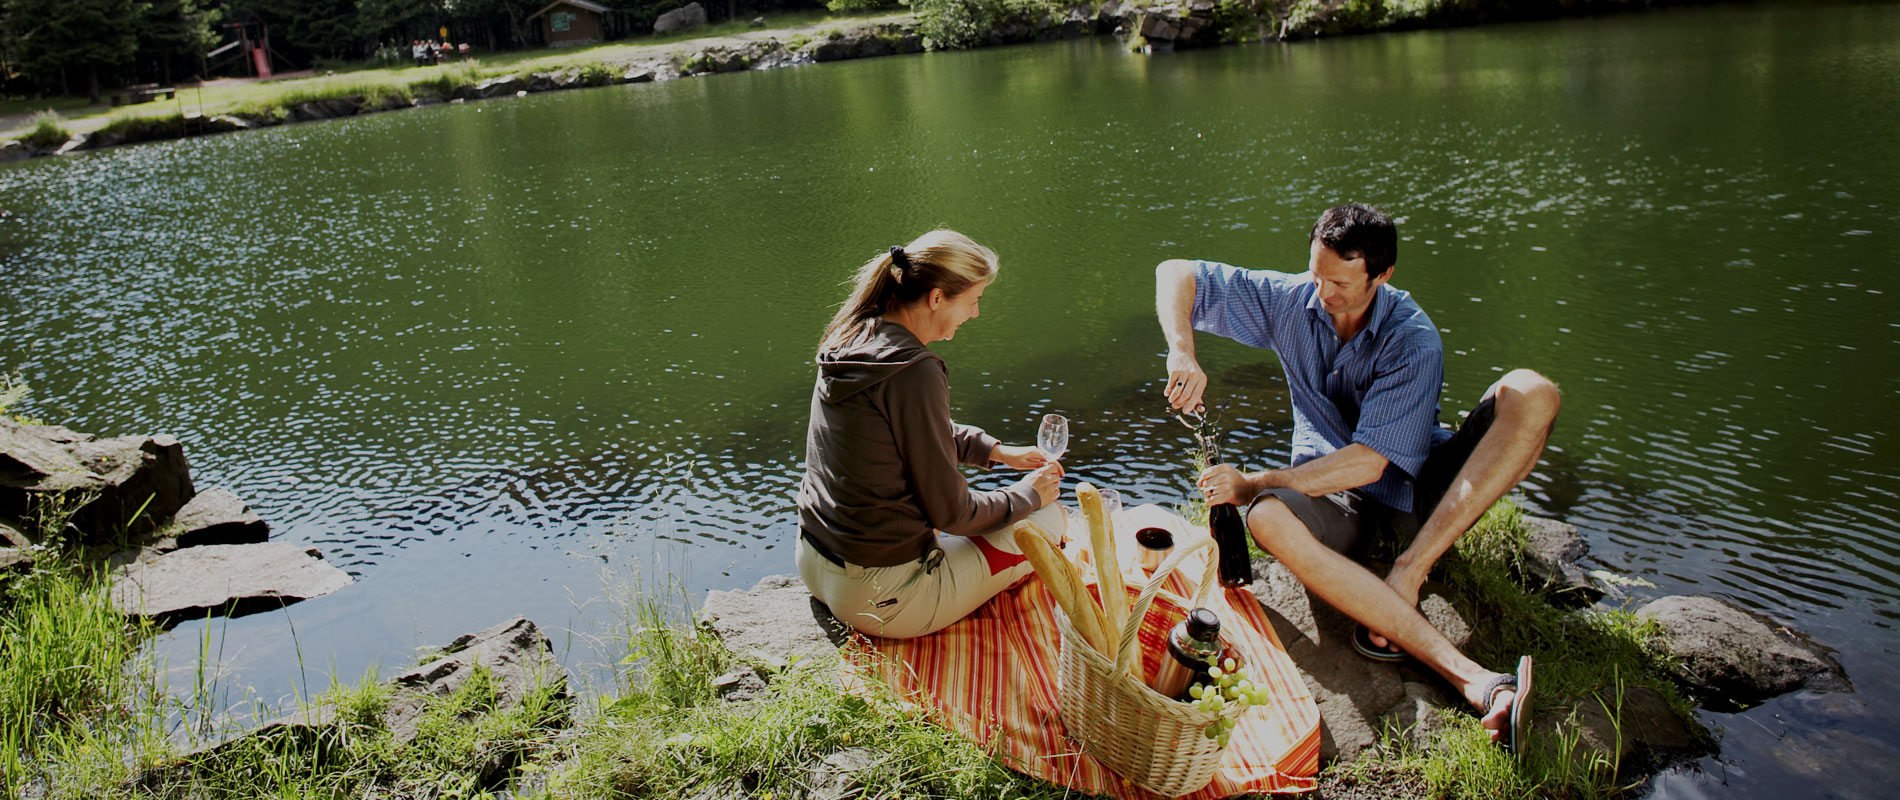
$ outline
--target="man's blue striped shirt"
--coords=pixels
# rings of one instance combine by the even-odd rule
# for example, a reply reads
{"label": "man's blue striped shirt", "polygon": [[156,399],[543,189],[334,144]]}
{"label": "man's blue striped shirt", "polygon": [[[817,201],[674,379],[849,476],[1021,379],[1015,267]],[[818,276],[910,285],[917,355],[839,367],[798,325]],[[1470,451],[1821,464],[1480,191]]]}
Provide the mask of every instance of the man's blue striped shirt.
{"label": "man's blue striped shirt", "polygon": [[1358,442],[1378,452],[1389,462],[1380,480],[1361,489],[1367,496],[1397,510],[1411,510],[1414,481],[1432,446],[1450,437],[1451,431],[1438,425],[1438,399],[1443,378],[1443,348],[1437,329],[1408,292],[1384,285],[1377,291],[1366,326],[1349,341],[1341,342],[1321,302],[1310,273],[1291,274],[1267,270],[1246,270],[1225,263],[1197,261],[1194,329],[1276,352],[1286,373],[1294,420],[1291,455],[1294,466]]}

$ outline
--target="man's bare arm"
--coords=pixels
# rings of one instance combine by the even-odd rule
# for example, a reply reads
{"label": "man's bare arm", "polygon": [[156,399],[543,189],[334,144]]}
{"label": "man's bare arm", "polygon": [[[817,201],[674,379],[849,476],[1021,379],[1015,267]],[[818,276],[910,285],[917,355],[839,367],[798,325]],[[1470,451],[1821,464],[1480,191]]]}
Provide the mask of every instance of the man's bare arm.
{"label": "man's bare arm", "polygon": [[1248,502],[1261,491],[1274,488],[1290,488],[1305,495],[1316,497],[1366,486],[1379,480],[1388,462],[1386,458],[1364,444],[1354,443],[1332,453],[1289,468],[1243,473],[1228,464],[1216,465],[1204,472],[1199,481],[1210,503],[1242,504]]}
{"label": "man's bare arm", "polygon": [[1192,409],[1201,405],[1203,394],[1207,386],[1207,377],[1196,361],[1193,337],[1192,315],[1197,287],[1193,262],[1176,259],[1163,262],[1156,268],[1156,311],[1168,349],[1166,396],[1172,407],[1179,409]]}

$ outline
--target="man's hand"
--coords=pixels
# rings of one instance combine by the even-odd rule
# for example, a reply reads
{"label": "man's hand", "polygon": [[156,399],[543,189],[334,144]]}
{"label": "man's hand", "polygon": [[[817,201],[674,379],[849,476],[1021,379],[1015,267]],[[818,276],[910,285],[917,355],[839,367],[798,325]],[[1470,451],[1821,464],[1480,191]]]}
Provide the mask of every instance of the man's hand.
{"label": "man's hand", "polygon": [[1018,470],[1030,470],[1040,468],[1054,462],[1039,448],[1032,446],[1011,446],[998,443],[990,453],[990,460]]}
{"label": "man's hand", "polygon": [[1165,394],[1172,408],[1179,410],[1192,411],[1202,407],[1202,397],[1207,385],[1207,377],[1191,354],[1171,349],[1167,359],[1168,376]]}
{"label": "man's hand", "polygon": [[1256,493],[1253,483],[1247,476],[1231,464],[1217,464],[1206,469],[1197,480],[1197,485],[1202,488],[1207,503],[1211,505],[1229,504],[1240,505],[1251,501]]}

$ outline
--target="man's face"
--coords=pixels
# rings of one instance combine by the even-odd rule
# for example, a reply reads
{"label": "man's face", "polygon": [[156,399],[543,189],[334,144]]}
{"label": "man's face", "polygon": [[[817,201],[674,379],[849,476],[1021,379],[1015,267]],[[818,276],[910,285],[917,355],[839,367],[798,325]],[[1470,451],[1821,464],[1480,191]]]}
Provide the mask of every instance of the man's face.
{"label": "man's face", "polygon": [[1314,240],[1311,245],[1309,268],[1323,306],[1329,315],[1356,315],[1362,313],[1369,307],[1378,288],[1391,278],[1392,269],[1376,278],[1368,278],[1363,258],[1344,259],[1321,241]]}

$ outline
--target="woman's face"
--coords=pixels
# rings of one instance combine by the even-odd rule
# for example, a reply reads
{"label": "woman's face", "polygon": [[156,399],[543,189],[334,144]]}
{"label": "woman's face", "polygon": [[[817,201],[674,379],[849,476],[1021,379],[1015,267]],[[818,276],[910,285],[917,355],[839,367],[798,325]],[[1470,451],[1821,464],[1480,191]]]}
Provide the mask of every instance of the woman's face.
{"label": "woman's face", "polygon": [[975,285],[958,295],[938,297],[941,290],[933,290],[929,312],[938,340],[950,340],[963,323],[980,315],[980,300],[988,285],[986,281]]}

